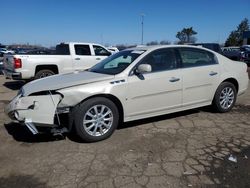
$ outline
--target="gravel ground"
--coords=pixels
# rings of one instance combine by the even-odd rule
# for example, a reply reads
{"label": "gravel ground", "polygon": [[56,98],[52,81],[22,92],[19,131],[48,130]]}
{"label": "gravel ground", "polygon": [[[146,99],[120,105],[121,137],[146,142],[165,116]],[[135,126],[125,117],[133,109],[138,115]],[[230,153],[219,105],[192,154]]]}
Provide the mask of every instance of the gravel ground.
{"label": "gravel ground", "polygon": [[[116,187],[169,187],[173,188],[180,187],[250,187],[250,155],[250,88],[244,95],[239,97],[236,105],[231,112],[223,114],[214,113],[208,108],[197,109],[123,124],[109,139],[96,143],[87,144],[79,142],[76,138],[71,136],[64,139],[59,139],[47,134],[36,136],[31,135],[25,127],[12,123],[3,111],[4,107],[16,94],[23,83],[7,80],[0,74],[0,187],[59,187],[105,187],[109,188]],[[228,160],[230,153],[237,157],[237,163]]]}

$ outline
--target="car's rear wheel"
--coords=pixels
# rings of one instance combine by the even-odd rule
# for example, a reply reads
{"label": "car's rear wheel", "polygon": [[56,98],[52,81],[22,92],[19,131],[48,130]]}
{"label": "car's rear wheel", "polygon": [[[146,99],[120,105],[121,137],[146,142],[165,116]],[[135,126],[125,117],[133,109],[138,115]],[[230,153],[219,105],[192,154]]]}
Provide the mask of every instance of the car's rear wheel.
{"label": "car's rear wheel", "polygon": [[46,77],[51,76],[55,74],[53,71],[48,69],[46,69],[38,71],[35,75],[35,79],[38,79]]}
{"label": "car's rear wheel", "polygon": [[88,142],[94,142],[102,140],[107,138],[112,135],[118,124],[119,120],[119,113],[117,108],[115,104],[110,100],[106,98],[102,97],[95,97],[97,98],[92,98],[82,103],[76,107],[75,108],[73,114],[74,114],[74,118],[75,128],[77,134],[83,141]]}
{"label": "car's rear wheel", "polygon": [[224,113],[230,111],[233,107],[236,101],[237,95],[236,89],[234,85],[235,84],[233,84],[229,82],[224,82],[220,84],[221,85],[217,88],[213,101],[213,107],[214,107],[216,111]]}

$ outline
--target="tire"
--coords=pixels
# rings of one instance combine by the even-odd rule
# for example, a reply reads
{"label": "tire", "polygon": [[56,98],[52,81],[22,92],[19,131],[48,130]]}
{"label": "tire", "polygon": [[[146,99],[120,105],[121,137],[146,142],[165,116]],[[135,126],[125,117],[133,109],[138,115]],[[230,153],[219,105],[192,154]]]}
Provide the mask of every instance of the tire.
{"label": "tire", "polygon": [[233,107],[236,101],[237,96],[237,92],[235,87],[234,84],[233,84],[229,82],[222,82],[217,89],[214,97],[213,102],[212,104],[214,108],[217,112],[224,113],[230,111]]}
{"label": "tire", "polygon": [[113,132],[114,132],[118,125],[119,119],[119,113],[117,108],[115,104],[110,100],[106,98],[102,97],[95,97],[97,98],[92,98],[80,104],[73,109],[74,123],[76,133],[83,141],[88,142],[95,142],[106,139],[111,136]]}
{"label": "tire", "polygon": [[38,71],[35,75],[35,79],[38,79],[46,77],[51,76],[55,74],[54,72],[48,69],[46,69]]}

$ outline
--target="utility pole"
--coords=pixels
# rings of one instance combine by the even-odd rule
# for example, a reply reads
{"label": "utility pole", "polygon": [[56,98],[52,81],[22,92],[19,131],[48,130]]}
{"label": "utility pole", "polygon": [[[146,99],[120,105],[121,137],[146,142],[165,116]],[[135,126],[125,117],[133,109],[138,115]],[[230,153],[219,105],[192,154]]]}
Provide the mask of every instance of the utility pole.
{"label": "utility pole", "polygon": [[141,45],[143,45],[144,33],[144,18],[145,14],[143,12],[141,15],[141,25],[142,29],[141,38]]}

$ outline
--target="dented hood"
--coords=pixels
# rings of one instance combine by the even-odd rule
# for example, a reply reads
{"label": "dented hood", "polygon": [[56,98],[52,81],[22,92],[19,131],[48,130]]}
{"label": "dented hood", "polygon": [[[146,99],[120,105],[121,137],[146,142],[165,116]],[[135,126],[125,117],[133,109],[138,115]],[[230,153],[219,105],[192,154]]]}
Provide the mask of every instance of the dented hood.
{"label": "dented hood", "polygon": [[23,86],[22,91],[24,96],[27,96],[33,93],[42,91],[55,90],[70,87],[77,85],[85,84],[90,83],[112,79],[114,78],[114,75],[110,75],[97,73],[85,71],[83,72],[76,72],[67,74],[57,75],[52,76],[36,80],[29,83]]}

